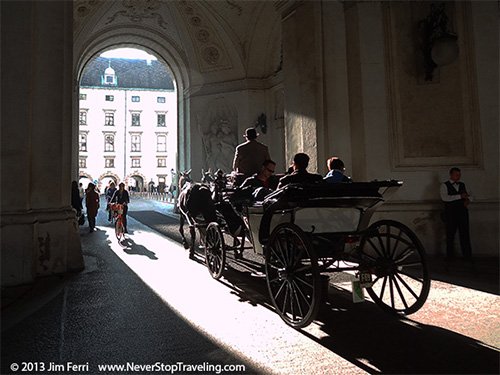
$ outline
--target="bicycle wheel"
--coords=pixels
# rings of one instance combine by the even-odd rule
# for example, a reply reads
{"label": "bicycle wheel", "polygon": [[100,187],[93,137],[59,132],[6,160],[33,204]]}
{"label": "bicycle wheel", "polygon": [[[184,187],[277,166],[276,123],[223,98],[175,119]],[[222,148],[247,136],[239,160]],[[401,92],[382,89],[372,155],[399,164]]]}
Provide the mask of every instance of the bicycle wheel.
{"label": "bicycle wheel", "polygon": [[124,231],[125,233],[123,222],[121,218],[118,218],[115,222],[115,233],[116,237],[120,243],[124,238]]}

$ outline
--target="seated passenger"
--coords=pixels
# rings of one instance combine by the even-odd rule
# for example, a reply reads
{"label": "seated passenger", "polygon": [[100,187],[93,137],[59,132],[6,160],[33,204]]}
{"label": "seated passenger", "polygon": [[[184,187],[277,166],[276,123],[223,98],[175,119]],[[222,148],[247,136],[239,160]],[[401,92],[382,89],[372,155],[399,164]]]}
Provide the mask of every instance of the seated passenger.
{"label": "seated passenger", "polygon": [[258,188],[262,187],[271,189],[275,189],[277,185],[276,181],[273,181],[273,175],[275,171],[276,163],[270,159],[266,159],[263,163],[260,171],[252,176],[247,178],[242,184],[240,188],[244,188],[248,186],[252,186],[254,188]]}
{"label": "seated passenger", "polygon": [[293,172],[281,178],[279,182],[278,188],[282,188],[284,186],[288,184],[295,183],[319,183],[323,181],[323,177],[321,175],[309,173],[307,170],[308,164],[310,159],[308,155],[304,153],[297,153],[294,157],[292,166]]}
{"label": "seated passenger", "polygon": [[351,182],[350,177],[344,175],[345,169],[344,162],[337,157],[332,157],[327,160],[327,166],[329,170],[327,174],[324,179],[328,183],[332,183]]}

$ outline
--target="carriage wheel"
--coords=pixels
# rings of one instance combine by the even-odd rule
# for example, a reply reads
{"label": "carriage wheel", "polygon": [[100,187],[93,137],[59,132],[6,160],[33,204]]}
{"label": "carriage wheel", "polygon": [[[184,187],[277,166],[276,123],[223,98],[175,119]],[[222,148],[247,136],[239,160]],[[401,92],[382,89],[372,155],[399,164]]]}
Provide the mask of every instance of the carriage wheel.
{"label": "carriage wheel", "polygon": [[399,222],[388,220],[381,220],[370,226],[362,237],[360,243],[360,268],[367,270],[373,274],[373,286],[366,290],[375,303],[385,310],[404,315],[412,314],[422,307],[426,300],[430,289],[430,281],[423,247],[415,234],[407,227]]}
{"label": "carriage wheel", "polygon": [[215,279],[219,279],[223,272],[225,265],[225,260],[226,256],[225,251],[225,247],[223,235],[219,225],[215,222],[211,222],[208,226],[206,230],[205,241],[205,252],[206,264],[212,277]]}
{"label": "carriage wheel", "polygon": [[270,237],[268,246],[266,246],[266,259],[265,266],[268,289],[273,304],[283,320],[289,325],[295,328],[301,328],[307,326],[314,319],[319,307],[321,287],[317,257],[309,241],[302,230],[298,226],[288,223],[284,223],[277,226],[273,231]]}

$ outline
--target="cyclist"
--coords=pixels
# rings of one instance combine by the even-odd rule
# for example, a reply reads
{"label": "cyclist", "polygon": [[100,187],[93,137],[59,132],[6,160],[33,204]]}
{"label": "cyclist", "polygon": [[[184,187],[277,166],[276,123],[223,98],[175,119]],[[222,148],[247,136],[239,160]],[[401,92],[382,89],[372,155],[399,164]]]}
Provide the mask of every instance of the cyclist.
{"label": "cyclist", "polygon": [[130,201],[129,195],[127,190],[125,190],[125,186],[123,182],[119,184],[119,189],[115,191],[110,201],[110,203],[118,203],[123,205],[123,221],[124,229],[125,233],[128,233],[127,228],[127,219],[128,205]]}
{"label": "cyclist", "polygon": [[111,200],[116,191],[117,191],[116,186],[114,182],[111,182],[109,186],[106,190],[105,196],[106,198],[107,203],[107,207],[106,209],[108,212],[108,221],[111,222],[112,220],[112,211],[110,207]]}

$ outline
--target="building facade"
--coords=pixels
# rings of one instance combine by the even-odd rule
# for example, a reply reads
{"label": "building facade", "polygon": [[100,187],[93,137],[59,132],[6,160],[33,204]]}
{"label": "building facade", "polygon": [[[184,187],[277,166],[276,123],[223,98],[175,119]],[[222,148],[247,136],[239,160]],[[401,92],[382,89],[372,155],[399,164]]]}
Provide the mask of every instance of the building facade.
{"label": "building facade", "polygon": [[142,191],[154,188],[162,191],[171,183],[172,171],[176,168],[177,146],[177,97],[174,85],[169,73],[164,65],[157,61],[106,58],[98,57],[88,64],[81,80],[79,95],[79,177],[84,186],[93,181],[102,192],[111,180],[116,183],[124,182],[131,191]]}

